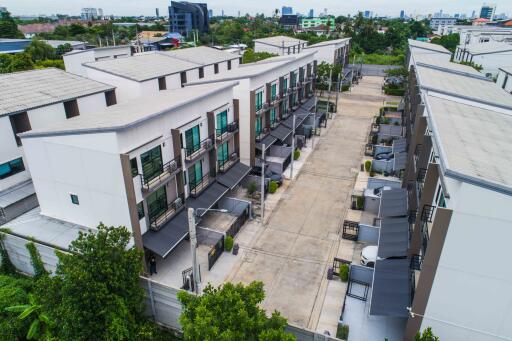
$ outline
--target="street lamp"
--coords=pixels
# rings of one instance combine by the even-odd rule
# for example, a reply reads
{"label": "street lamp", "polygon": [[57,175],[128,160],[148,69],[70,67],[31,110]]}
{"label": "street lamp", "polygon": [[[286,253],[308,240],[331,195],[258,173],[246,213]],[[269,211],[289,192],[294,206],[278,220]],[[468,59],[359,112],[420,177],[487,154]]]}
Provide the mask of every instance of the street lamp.
{"label": "street lamp", "polygon": [[197,261],[197,240],[196,223],[195,219],[198,212],[195,211],[202,210],[205,212],[210,211],[216,211],[224,213],[228,212],[228,210],[224,209],[200,208],[195,209],[193,208],[188,208],[188,224],[190,240],[192,260],[192,264],[193,288],[195,293],[198,294],[199,292],[199,269]]}

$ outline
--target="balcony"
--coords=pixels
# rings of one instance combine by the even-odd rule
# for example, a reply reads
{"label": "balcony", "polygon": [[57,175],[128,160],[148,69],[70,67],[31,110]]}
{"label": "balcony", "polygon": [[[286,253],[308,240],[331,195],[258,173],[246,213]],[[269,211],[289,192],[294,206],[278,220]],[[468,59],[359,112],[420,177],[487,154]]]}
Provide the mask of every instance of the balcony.
{"label": "balcony", "polygon": [[185,160],[188,162],[192,162],[196,160],[204,154],[213,148],[213,136],[209,136],[196,145],[191,146],[187,146],[185,149]]}
{"label": "balcony", "polygon": [[239,161],[239,156],[237,152],[233,152],[233,153],[229,155],[229,156],[226,160],[218,161],[218,168],[219,172],[223,173],[230,169],[232,165]]}
{"label": "balcony", "polygon": [[256,109],[256,114],[259,115],[263,113],[265,111],[269,109],[269,103],[267,102],[263,102],[259,107],[257,104]]}
{"label": "balcony", "polygon": [[276,118],[272,123],[271,121],[270,128],[272,130],[278,127],[280,123],[280,121]]}
{"label": "balcony", "polygon": [[216,129],[216,141],[218,142],[222,142],[232,137],[235,133],[239,131],[239,126],[237,121],[236,121],[229,123],[227,126],[220,129]]}
{"label": "balcony", "polygon": [[271,96],[270,101],[270,105],[273,106],[277,105],[282,99],[280,95],[278,94],[276,95],[272,98]]}
{"label": "balcony", "polygon": [[162,165],[159,171],[155,173],[150,176],[146,176],[143,174],[140,175],[142,191],[149,192],[158,187],[162,184],[176,175],[180,171],[182,166],[180,157],[178,157]]}
{"label": "balcony", "polygon": [[190,194],[192,197],[196,197],[204,190],[213,182],[215,181],[215,173],[216,172],[212,171],[211,172],[203,175],[201,179],[197,180],[194,184],[189,184],[189,188]]}
{"label": "balcony", "polygon": [[256,135],[256,141],[259,142],[265,138],[268,134],[269,133],[269,129],[267,128],[263,128],[260,133]]}
{"label": "balcony", "polygon": [[181,210],[185,206],[183,205],[184,201],[183,198],[179,197],[172,202],[166,205],[162,212],[150,219],[150,229],[156,231],[160,230],[160,228],[164,226],[167,222]]}

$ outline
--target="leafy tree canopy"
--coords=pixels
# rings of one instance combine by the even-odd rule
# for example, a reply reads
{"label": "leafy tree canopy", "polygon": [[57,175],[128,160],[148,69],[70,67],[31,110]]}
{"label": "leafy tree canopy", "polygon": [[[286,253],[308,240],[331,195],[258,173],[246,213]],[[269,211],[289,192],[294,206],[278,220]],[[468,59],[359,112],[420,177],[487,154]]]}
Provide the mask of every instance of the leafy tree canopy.
{"label": "leafy tree canopy", "polygon": [[267,341],[290,341],[295,340],[294,336],[285,332],[286,320],[276,310],[269,319],[263,310],[258,305],[264,298],[263,282],[253,282],[247,286],[240,284],[227,283],[217,288],[208,285],[201,296],[196,296],[183,291],[177,295],[183,306],[183,310],[180,320],[183,329],[185,340],[200,340],[211,341],[215,340],[236,341],[250,341],[254,340]]}
{"label": "leafy tree canopy", "polygon": [[460,35],[457,33],[447,35],[443,36],[434,38],[431,41],[431,43],[440,45],[444,47],[453,53],[459,44],[460,39]]}
{"label": "leafy tree canopy", "polygon": [[431,327],[428,327],[421,333],[418,332],[415,337],[415,341],[438,341],[440,340],[439,337],[435,336],[432,331]]}
{"label": "leafy tree canopy", "polygon": [[24,38],[24,35],[18,30],[17,25],[13,18],[11,16],[9,12],[5,11],[0,13],[0,38]]}

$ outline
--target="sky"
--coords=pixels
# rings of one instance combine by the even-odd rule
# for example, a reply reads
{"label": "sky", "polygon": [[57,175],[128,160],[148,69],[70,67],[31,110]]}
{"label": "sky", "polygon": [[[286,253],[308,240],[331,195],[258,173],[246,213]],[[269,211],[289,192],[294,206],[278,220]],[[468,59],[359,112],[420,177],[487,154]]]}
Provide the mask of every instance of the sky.
{"label": "sky", "polygon": [[[352,0],[288,0],[284,2],[279,2],[272,0],[212,0],[207,2],[209,8],[213,9],[215,15],[219,15],[223,9],[226,15],[237,15],[239,10],[242,15],[246,13],[254,14],[263,12],[268,16],[277,8],[281,9],[284,5],[293,7],[294,12],[308,13],[310,9],[314,9],[315,15],[327,8],[329,14],[338,15],[354,14],[360,11],[369,10],[378,15],[398,16],[402,8],[407,15],[415,15],[435,13],[442,9],[445,14],[464,13],[470,16],[474,9],[478,13],[483,0],[466,0],[462,1],[448,0]],[[156,8],[160,8],[160,15],[167,15],[167,8],[171,1],[155,0],[0,0],[0,6],[7,7],[9,11],[15,15],[62,14],[79,15],[82,7],[93,7],[102,8],[105,15],[154,15]],[[512,17],[512,0],[493,0],[497,7],[496,14],[505,13]]]}

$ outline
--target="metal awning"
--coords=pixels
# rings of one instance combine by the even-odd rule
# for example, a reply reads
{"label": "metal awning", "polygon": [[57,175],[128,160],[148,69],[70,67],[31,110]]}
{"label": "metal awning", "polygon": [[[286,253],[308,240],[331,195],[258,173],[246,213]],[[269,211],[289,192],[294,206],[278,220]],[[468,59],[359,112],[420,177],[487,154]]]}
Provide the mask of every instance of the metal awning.
{"label": "metal awning", "polygon": [[[302,109],[299,108],[295,113],[296,119],[295,125],[295,129],[297,129],[305,120],[309,115],[310,114],[304,111],[298,112]],[[293,129],[293,115],[290,115],[282,124],[290,129]]]}
{"label": "metal awning", "polygon": [[226,172],[217,176],[217,180],[220,184],[232,189],[239,184],[242,179],[250,172],[251,169],[252,168],[242,163],[238,162],[234,165]]}
{"label": "metal awning", "polygon": [[408,212],[407,194],[407,190],[402,188],[393,188],[391,189],[386,189],[382,191],[380,204],[379,215],[380,218],[389,217],[393,217],[406,216]]}
{"label": "metal awning", "polygon": [[405,152],[406,150],[407,142],[405,138],[400,138],[402,139],[397,139],[393,140],[392,151],[394,153],[398,153]]}
{"label": "metal awning", "polygon": [[163,258],[167,257],[171,251],[179,245],[181,241],[183,241],[188,234],[188,222],[187,211],[185,208],[163,226],[159,231],[148,230],[142,237],[144,247],[148,249]]}
{"label": "metal awning", "polygon": [[373,281],[373,286],[370,307],[370,315],[397,317],[401,317],[408,318],[408,313],[407,308],[411,303],[411,288],[409,263],[409,259],[395,259],[391,260],[377,260],[375,265]]}
{"label": "metal awning", "polygon": [[407,153],[405,152],[400,152],[402,153],[398,153],[394,154],[393,165],[393,170],[396,171],[405,169],[406,164],[407,160]]}
{"label": "metal awning", "polygon": [[186,206],[190,208],[199,209],[205,209],[195,213],[198,217],[202,217],[206,212],[207,209],[211,208],[227,193],[229,189],[217,182],[214,182],[196,198],[189,197],[186,202]]}
{"label": "metal awning", "polygon": [[277,138],[269,134],[261,141],[256,143],[255,148],[261,151],[262,149],[262,145],[265,144],[265,149],[267,149],[273,144],[277,141]]}
{"label": "metal awning", "polygon": [[305,110],[309,112],[312,111],[315,106],[315,99],[316,98],[312,97],[306,101],[301,107],[305,109]]}
{"label": "metal awning", "polygon": [[381,220],[381,225],[379,230],[378,253],[378,257],[383,259],[393,257],[403,257],[407,256],[407,252],[409,245],[409,223],[407,217],[402,217],[400,218],[385,218]]}
{"label": "metal awning", "polygon": [[288,128],[288,127],[281,123],[274,129],[270,132],[271,135],[275,137],[282,142],[283,142],[289,137],[292,132],[292,129]]}

